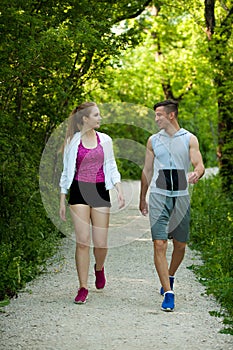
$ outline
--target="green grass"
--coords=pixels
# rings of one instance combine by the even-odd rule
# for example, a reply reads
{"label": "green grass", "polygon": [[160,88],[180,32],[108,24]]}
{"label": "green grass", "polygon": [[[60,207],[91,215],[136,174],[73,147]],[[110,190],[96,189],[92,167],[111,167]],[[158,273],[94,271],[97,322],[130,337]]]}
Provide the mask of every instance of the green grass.
{"label": "green grass", "polygon": [[221,312],[214,311],[210,314],[223,317],[223,322],[224,326],[221,332],[233,334],[233,275],[232,271],[233,261],[232,239],[233,225],[233,214],[232,210],[233,204],[233,199],[225,194],[221,192],[221,182],[218,175],[210,179],[204,179],[197,184],[194,188],[191,200],[192,209],[191,224],[191,234],[190,247],[200,252],[204,264],[200,266],[190,266],[200,279],[201,283],[205,285],[207,294],[212,294],[220,304],[221,308]]}

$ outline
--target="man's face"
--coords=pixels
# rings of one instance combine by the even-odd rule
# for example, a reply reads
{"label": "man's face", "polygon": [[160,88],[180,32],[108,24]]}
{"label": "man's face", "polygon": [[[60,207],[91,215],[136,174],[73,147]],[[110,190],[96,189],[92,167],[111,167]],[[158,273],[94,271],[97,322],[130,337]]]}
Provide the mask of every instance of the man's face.
{"label": "man's face", "polygon": [[170,119],[169,117],[170,115],[171,114],[166,112],[164,106],[159,106],[161,107],[157,107],[155,111],[155,120],[160,130],[161,129],[166,129],[169,124],[170,124]]}

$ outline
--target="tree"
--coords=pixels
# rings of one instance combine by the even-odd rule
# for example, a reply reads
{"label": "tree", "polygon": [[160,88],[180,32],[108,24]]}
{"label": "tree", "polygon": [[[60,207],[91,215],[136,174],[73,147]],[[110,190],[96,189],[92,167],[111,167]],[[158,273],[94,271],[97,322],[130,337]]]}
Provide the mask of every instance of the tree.
{"label": "tree", "polygon": [[42,151],[53,129],[65,119],[73,106],[86,98],[85,88],[91,79],[101,80],[105,66],[110,63],[110,58],[118,55],[120,51],[137,43],[140,38],[140,30],[132,28],[118,36],[111,28],[120,20],[140,14],[150,1],[143,0],[124,1],[86,0],[2,0],[0,4],[1,31],[0,106],[0,145],[1,149],[0,160],[1,167],[0,180],[1,209],[0,232],[0,260],[2,264],[0,290],[0,300],[6,293],[10,295],[21,286],[23,281],[32,277],[33,266],[40,263],[46,256],[48,242],[56,231],[47,218],[40,198],[38,172]]}
{"label": "tree", "polygon": [[[167,1],[160,5],[149,6],[140,17],[134,20],[142,29],[143,42],[134,48],[122,53],[120,59],[113,60],[113,65],[105,68],[105,78],[92,92],[90,88],[89,94],[91,98],[99,99],[103,102],[120,101],[142,105],[152,108],[155,101],[171,98],[180,102],[180,119],[181,125],[198,135],[202,152],[206,166],[217,166],[216,152],[217,144],[217,107],[213,77],[213,72],[209,68],[209,60],[206,56],[208,49],[207,43],[203,41],[203,33],[202,26],[196,24],[204,14],[189,3],[190,9],[177,2]],[[121,29],[133,24],[128,21],[121,24]],[[192,14],[193,7],[196,11],[195,18]],[[139,142],[147,142],[141,140]]]}
{"label": "tree", "polygon": [[32,129],[45,128],[48,136],[57,123],[61,121],[67,113],[67,108],[70,103],[78,102],[83,99],[85,85],[91,77],[100,79],[103,69],[109,61],[110,57],[118,55],[120,50],[130,45],[134,45],[137,41],[136,33],[133,29],[119,36],[112,31],[112,27],[118,20],[139,15],[149,1],[132,1],[129,7],[127,1],[60,1],[56,3],[52,0],[45,1],[19,0],[3,1],[1,5],[2,36],[1,65],[1,110],[7,113],[11,113],[30,125]]}
{"label": "tree", "polygon": [[214,74],[214,80],[218,104],[218,152],[220,163],[220,173],[224,191],[233,191],[233,126],[233,101],[232,96],[233,84],[232,80],[233,72],[232,51],[233,47],[232,33],[233,11],[233,1],[221,1],[220,6],[216,4],[215,0],[205,0],[205,11],[206,31],[209,47],[209,54],[210,60]]}

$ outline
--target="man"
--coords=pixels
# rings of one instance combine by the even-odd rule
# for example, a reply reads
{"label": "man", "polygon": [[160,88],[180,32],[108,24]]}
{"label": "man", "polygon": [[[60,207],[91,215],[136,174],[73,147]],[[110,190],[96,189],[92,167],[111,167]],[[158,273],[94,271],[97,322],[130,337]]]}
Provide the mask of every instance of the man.
{"label": "man", "polygon": [[[162,286],[160,292],[164,297],[161,308],[164,311],[173,311],[175,307],[174,288],[174,276],[184,257],[186,245],[189,238],[190,204],[188,188],[188,183],[195,184],[203,175],[205,170],[197,138],[193,134],[179,126],[178,119],[178,102],[171,100],[167,100],[154,105],[155,119],[160,131],[152,136],[148,139],[144,166],[141,178],[140,209],[141,213],[146,216],[149,211],[151,231],[154,248],[154,263]],[[166,256],[168,238],[172,238],[173,242],[173,249],[171,261],[169,267]],[[146,195],[150,185],[149,208],[146,199]],[[190,161],[194,169],[189,173],[190,165]]]}

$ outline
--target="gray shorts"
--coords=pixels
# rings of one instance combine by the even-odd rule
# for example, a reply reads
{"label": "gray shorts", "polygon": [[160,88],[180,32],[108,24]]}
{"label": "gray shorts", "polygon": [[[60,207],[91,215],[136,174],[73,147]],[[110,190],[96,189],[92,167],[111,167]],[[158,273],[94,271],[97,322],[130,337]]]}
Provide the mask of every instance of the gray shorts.
{"label": "gray shorts", "polygon": [[155,193],[150,193],[149,200],[149,214],[150,224],[151,228],[152,240],[166,240],[169,238],[174,238],[178,241],[183,242],[187,242],[189,239],[190,211],[190,199],[188,195],[186,196],[170,197]]}

